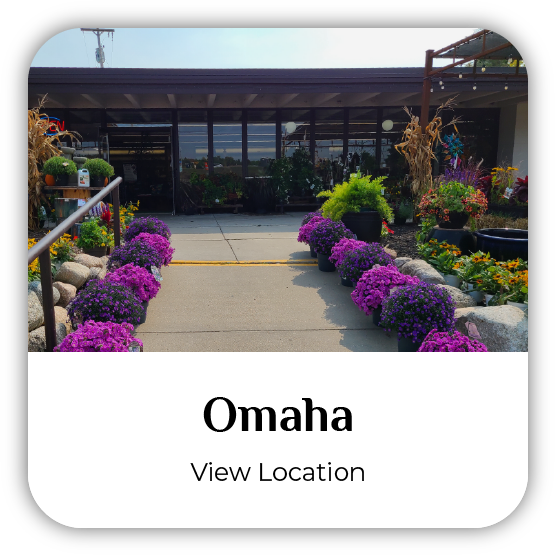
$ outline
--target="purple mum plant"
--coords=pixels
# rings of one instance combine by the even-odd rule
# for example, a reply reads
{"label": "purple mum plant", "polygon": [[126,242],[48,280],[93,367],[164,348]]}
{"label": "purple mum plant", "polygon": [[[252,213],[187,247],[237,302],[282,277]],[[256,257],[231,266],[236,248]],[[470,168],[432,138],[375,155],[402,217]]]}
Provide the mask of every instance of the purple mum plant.
{"label": "purple mum plant", "polygon": [[355,238],[354,234],[340,221],[337,222],[327,218],[318,222],[310,233],[308,239],[317,254],[324,254],[330,256],[332,248],[343,238]]}
{"label": "purple mum plant", "polygon": [[297,241],[302,243],[309,244],[309,237],[315,226],[320,222],[325,219],[320,215],[317,214],[311,218],[308,222],[300,227],[298,236]]}
{"label": "purple mum plant", "polygon": [[421,282],[417,284],[401,286],[394,291],[382,302],[381,326],[389,331],[393,329],[397,330],[398,338],[410,338],[415,343],[422,342],[432,328],[444,333],[453,330],[455,323],[454,315],[455,306],[447,290]]}
{"label": "purple mum plant", "polygon": [[442,332],[433,328],[425,338],[421,346],[419,347],[418,352],[487,352],[488,350],[484,344],[476,340],[471,339],[458,331],[448,332]]}
{"label": "purple mum plant", "polygon": [[138,235],[142,233],[158,234],[168,239],[172,236],[168,226],[160,220],[154,217],[141,217],[133,220],[130,224],[124,235],[124,240],[128,242]]}
{"label": "purple mum plant", "polygon": [[129,264],[145,268],[149,271],[152,265],[159,268],[162,266],[162,257],[155,248],[145,242],[139,241],[135,242],[131,241],[114,249],[113,253],[109,256],[109,261],[107,266],[109,270]]}
{"label": "purple mum plant", "polygon": [[161,258],[162,265],[167,266],[171,261],[175,249],[171,247],[169,240],[158,234],[145,233],[143,232],[134,237],[131,241],[131,243],[141,241],[153,247],[159,254]]}
{"label": "purple mum plant", "polygon": [[78,325],[77,330],[67,335],[59,345],[54,347],[54,351],[59,352],[128,352],[131,343],[135,342],[142,347],[143,345],[141,340],[132,336],[133,326],[127,323],[120,324],[109,322],[96,322],[92,320],[88,320],[83,324]]}
{"label": "purple mum plant", "polygon": [[313,218],[317,216],[322,217],[322,212],[320,209],[314,212],[311,212],[304,216],[301,223],[301,226],[303,226],[310,222]]}
{"label": "purple mum plant", "polygon": [[73,324],[81,323],[90,320],[97,322],[129,323],[133,325],[138,324],[144,313],[144,308],[139,298],[125,285],[104,280],[91,280],[87,284],[70,303],[67,308],[71,320]]}
{"label": "purple mum plant", "polygon": [[331,251],[331,256],[330,254],[329,260],[334,263],[338,267],[343,261],[347,253],[354,250],[358,248],[364,247],[368,244],[366,242],[354,239],[342,238],[339,242],[335,244]]}
{"label": "purple mum plant", "polygon": [[144,268],[136,266],[132,264],[127,264],[119,268],[114,269],[106,275],[105,280],[112,283],[117,283],[125,286],[132,290],[142,303],[148,301],[156,296],[161,285],[155,278],[152,273]]}
{"label": "purple mum plant", "polygon": [[364,272],[358,281],[354,290],[351,294],[352,299],[357,307],[367,315],[371,315],[374,310],[379,308],[383,302],[389,295],[392,289],[404,285],[414,285],[420,282],[419,278],[412,276],[402,274],[392,263],[385,266],[377,266]]}
{"label": "purple mum plant", "polygon": [[377,243],[367,243],[366,245],[347,252],[344,256],[341,264],[337,265],[337,269],[341,277],[352,282],[357,282],[363,273],[367,270],[371,269],[375,264],[382,265],[387,265],[393,262],[393,257],[386,253],[381,245]]}

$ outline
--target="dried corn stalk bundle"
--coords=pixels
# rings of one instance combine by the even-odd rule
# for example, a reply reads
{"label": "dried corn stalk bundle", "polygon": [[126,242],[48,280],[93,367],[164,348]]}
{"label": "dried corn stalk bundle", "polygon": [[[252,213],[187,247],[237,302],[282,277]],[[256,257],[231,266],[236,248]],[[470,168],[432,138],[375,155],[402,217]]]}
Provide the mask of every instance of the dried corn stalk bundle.
{"label": "dried corn stalk bundle", "polygon": [[448,126],[453,125],[457,133],[456,123],[460,118],[454,118],[444,126],[439,115],[443,109],[453,109],[455,96],[436,109],[435,117],[428,124],[423,133],[418,117],[414,115],[405,106],[404,109],[410,118],[409,122],[403,134],[401,143],[395,145],[395,149],[405,157],[409,165],[409,170],[412,181],[411,186],[413,194],[418,198],[433,185],[431,160],[437,160],[434,151],[436,145],[440,138],[442,130]]}
{"label": "dried corn stalk bundle", "polygon": [[[68,137],[72,139],[78,139],[75,135],[67,131],[61,131],[55,121],[49,121],[47,114],[40,112],[46,100],[46,94],[39,102],[37,107],[28,110],[28,227],[33,230],[38,228],[38,210],[42,201],[45,197],[42,190],[44,183],[41,173],[41,168],[45,161],[54,156],[59,156],[63,153],[56,145],[61,137]],[[54,127],[55,132],[51,133]]]}

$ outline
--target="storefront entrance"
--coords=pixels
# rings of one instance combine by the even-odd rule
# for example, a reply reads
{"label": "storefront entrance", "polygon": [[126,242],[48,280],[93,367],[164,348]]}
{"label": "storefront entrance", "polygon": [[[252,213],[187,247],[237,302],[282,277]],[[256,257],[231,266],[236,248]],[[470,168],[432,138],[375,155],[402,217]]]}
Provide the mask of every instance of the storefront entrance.
{"label": "storefront entrance", "polygon": [[106,158],[114,168],[116,175],[123,177],[123,183],[120,189],[122,204],[140,201],[140,212],[173,212],[173,190],[171,144],[171,127],[137,126],[110,126],[100,130],[100,139],[99,144],[102,151],[101,156],[108,154]]}

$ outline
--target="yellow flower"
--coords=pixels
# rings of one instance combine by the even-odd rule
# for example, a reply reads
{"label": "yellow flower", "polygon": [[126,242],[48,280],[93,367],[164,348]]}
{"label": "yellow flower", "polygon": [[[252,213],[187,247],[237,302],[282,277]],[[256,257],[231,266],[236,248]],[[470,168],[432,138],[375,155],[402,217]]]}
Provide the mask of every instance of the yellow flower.
{"label": "yellow flower", "polygon": [[105,245],[105,243],[103,243],[100,245],[104,247]]}

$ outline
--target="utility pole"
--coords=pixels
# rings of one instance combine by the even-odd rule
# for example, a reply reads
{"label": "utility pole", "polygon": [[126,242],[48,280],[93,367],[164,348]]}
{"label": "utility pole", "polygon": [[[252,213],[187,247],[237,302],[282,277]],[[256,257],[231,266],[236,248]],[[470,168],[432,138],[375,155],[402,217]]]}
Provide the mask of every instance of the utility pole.
{"label": "utility pole", "polygon": [[113,37],[114,29],[105,29],[95,28],[97,29],[89,28],[81,28],[81,31],[84,32],[86,31],[94,33],[97,37],[98,45],[98,49],[96,49],[96,59],[100,64],[103,69],[104,65],[105,58],[103,48],[100,42],[100,35],[105,32],[108,33],[112,33],[112,39]]}

